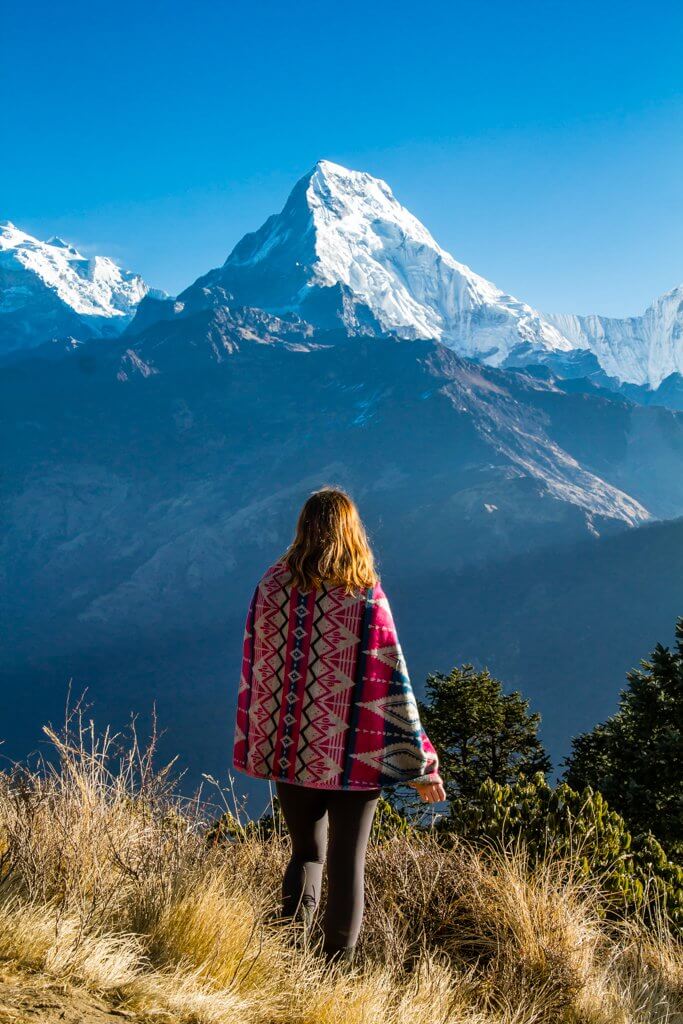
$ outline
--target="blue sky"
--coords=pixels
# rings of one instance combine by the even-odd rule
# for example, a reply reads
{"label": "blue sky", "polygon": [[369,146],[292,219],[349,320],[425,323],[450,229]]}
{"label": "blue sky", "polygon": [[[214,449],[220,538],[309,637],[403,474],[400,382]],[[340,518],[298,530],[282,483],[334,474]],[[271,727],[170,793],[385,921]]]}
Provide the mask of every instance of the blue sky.
{"label": "blue sky", "polygon": [[158,286],[175,292],[226,257],[236,240],[281,207],[294,182],[321,156],[381,176],[455,257],[540,309],[624,315],[639,312],[658,294],[683,281],[683,7],[680,3],[488,2],[299,2],[143,1],[35,3],[2,0],[0,215],[44,238],[57,232],[90,252],[108,253]]}

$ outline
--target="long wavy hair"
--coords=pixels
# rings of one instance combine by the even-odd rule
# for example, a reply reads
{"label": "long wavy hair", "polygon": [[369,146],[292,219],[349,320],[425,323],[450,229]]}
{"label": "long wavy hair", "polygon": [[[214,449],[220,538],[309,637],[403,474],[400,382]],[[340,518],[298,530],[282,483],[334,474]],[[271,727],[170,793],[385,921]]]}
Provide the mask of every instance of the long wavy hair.
{"label": "long wavy hair", "polygon": [[349,594],[374,586],[379,580],[366,532],[355,504],[348,494],[339,488],[325,487],[312,493],[303,505],[298,518],[295,538],[281,559],[292,573],[292,581],[299,590],[306,592],[318,588],[323,584],[343,586]]}

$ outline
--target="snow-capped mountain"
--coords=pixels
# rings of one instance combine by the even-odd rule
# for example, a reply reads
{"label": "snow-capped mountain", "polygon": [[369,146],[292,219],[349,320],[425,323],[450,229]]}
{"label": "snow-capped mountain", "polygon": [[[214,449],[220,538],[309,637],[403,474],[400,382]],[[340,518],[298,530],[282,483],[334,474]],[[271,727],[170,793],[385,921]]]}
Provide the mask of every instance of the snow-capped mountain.
{"label": "snow-capped mountain", "polygon": [[505,293],[444,251],[421,223],[397,201],[388,185],[381,179],[322,160],[294,188],[281,213],[270,217],[257,232],[246,235],[233,250],[223,267],[203,277],[179,299],[190,300],[211,284],[223,286],[239,304],[259,307],[278,314],[292,312],[321,327],[345,326],[353,333],[393,333],[403,338],[439,339],[457,352],[498,366],[519,343],[555,350],[571,350],[571,342],[529,306]]}
{"label": "snow-capped mountain", "polygon": [[594,353],[605,373],[623,382],[648,385],[656,389],[670,374],[683,374],[683,284],[659,297],[641,316],[620,319],[595,315],[547,314],[546,318],[578,349],[588,349]]}
{"label": "snow-capped mountain", "polygon": [[375,177],[322,160],[296,184],[281,212],[268,218],[259,230],[246,235],[235,247],[223,266],[204,276],[179,297],[192,310],[221,288],[226,300],[280,314],[293,313],[322,328],[343,327],[350,333],[391,333],[403,338],[438,339],[456,352],[494,366],[519,365],[547,362],[562,376],[563,358],[572,377],[585,353],[598,361],[591,376],[618,389],[623,382],[656,388],[669,375],[683,372],[683,285],[658,299],[641,317],[620,320],[603,317],[543,314],[503,291],[443,250],[424,226],[397,201],[387,183]]}
{"label": "snow-capped mountain", "polygon": [[[405,339],[437,339],[460,354],[494,366],[520,366],[543,362],[561,377],[585,374],[597,384],[619,390],[632,385],[645,390],[633,399],[647,402],[664,380],[677,395],[683,380],[683,284],[662,296],[641,316],[622,319],[594,315],[546,314],[507,294],[441,249],[427,229],[397,200],[384,180],[322,160],[295,185],[282,211],[237,243],[224,265],[199,279],[173,303],[144,302],[132,330],[139,331],[151,322],[222,304],[247,306],[278,315],[293,314],[319,328],[338,328],[350,334],[393,334]],[[127,326],[145,295],[160,297],[138,275],[122,270],[107,257],[86,258],[58,237],[44,243],[6,222],[0,222],[0,353],[34,347],[49,339],[86,338],[117,335]]]}
{"label": "snow-capped mountain", "polygon": [[46,242],[38,240],[6,221],[0,223],[0,352],[33,347],[53,338],[75,337],[81,339],[119,334],[130,321],[140,300],[149,292],[149,287],[140,276],[119,268],[110,258],[99,256],[88,258],[60,238],[53,238]]}

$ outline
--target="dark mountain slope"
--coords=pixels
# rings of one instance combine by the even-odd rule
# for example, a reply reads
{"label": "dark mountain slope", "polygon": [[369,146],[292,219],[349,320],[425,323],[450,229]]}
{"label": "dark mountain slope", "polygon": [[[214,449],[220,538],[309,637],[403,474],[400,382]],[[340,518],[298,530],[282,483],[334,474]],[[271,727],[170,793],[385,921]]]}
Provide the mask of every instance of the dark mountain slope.
{"label": "dark mountain slope", "polygon": [[[347,486],[361,503],[388,583],[393,585],[416,674],[478,652],[451,644],[451,621],[460,622],[469,606],[480,607],[482,648],[481,660],[490,657],[483,624],[495,625],[497,612],[487,612],[488,599],[452,594],[450,580],[434,593],[440,616],[452,607],[454,619],[431,619],[432,598],[423,582],[444,571],[486,581],[493,562],[626,529],[646,514],[642,506],[607,483],[627,465],[634,414],[629,404],[567,395],[551,380],[477,366],[435,343],[313,333],[302,321],[217,304],[148,326],[139,336],[97,347],[84,345],[55,360],[31,359],[4,368],[0,374],[0,403],[5,450],[5,499],[2,510],[3,619],[6,625],[4,753],[16,757],[36,742],[41,721],[60,716],[67,682],[72,677],[76,692],[89,685],[99,720],[120,723],[130,710],[145,711],[157,700],[162,726],[169,726],[168,749],[186,755],[194,770],[220,771],[228,757],[230,713],[245,605],[255,578],[288,542],[299,503],[311,489],[329,481]],[[652,429],[653,471],[640,501],[667,489],[669,459],[680,443],[681,418],[672,417],[667,431]],[[592,446],[580,427],[574,440],[567,425],[572,416],[599,425]],[[598,477],[578,459],[575,443],[603,473]],[[557,750],[568,737],[563,720],[556,737]],[[546,708],[552,708],[553,676],[548,676]]]}
{"label": "dark mountain slope", "polygon": [[[457,573],[444,572],[395,581],[397,612],[405,622],[405,644],[419,679],[432,670],[445,670],[464,660],[487,666],[510,687],[521,688],[543,715],[543,736],[556,758],[568,749],[569,738],[615,712],[618,693],[625,683],[625,673],[648,655],[657,642],[673,643],[675,619],[683,613],[683,519],[650,525],[608,537],[545,550]],[[441,599],[432,607],[429,596],[434,593]]]}

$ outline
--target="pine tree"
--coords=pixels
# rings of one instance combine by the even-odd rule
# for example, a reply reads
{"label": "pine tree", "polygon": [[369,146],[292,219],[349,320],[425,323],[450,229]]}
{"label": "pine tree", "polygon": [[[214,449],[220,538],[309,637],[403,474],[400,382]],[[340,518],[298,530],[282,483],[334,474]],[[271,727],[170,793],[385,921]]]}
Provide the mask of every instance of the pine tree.
{"label": "pine tree", "polygon": [[565,780],[575,790],[588,786],[603,793],[612,807],[624,817],[633,833],[651,831],[671,854],[683,855],[683,790],[681,768],[683,761],[683,617],[676,625],[676,647],[672,650],[658,643],[649,660],[641,662],[641,667],[627,674],[628,685],[622,692],[617,713],[606,722],[573,740],[571,753],[566,762]]}
{"label": "pine tree", "polygon": [[429,675],[426,684],[426,700],[420,703],[420,714],[430,738],[439,751],[442,773],[450,801],[467,801],[475,798],[482,783],[489,779],[501,784],[514,783],[521,775],[530,776],[538,772],[545,774],[550,770],[550,762],[537,736],[540,715],[529,712],[529,704],[518,692],[504,693],[501,683],[490,675],[488,670],[476,671],[472,665],[467,664],[446,674],[434,673]]}

